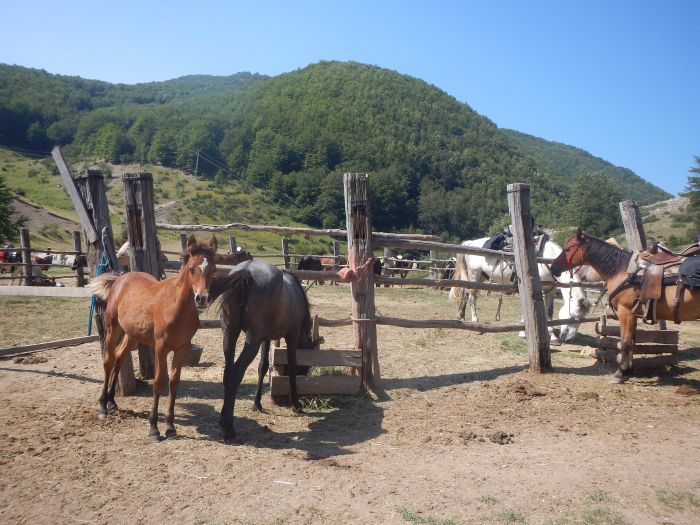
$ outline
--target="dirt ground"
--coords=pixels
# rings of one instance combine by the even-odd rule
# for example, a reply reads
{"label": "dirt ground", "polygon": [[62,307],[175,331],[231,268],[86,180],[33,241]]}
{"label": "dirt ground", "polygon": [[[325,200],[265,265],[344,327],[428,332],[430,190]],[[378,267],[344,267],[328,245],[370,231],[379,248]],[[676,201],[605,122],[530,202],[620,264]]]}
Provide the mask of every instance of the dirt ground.
{"label": "dirt ground", "polygon": [[[202,329],[194,340],[205,347],[199,366],[185,369],[176,406],[178,437],[155,444],[147,440],[150,388],[145,383],[137,396],[121,399],[119,413],[102,422],[96,418],[102,374],[97,343],[43,352],[23,361],[0,359],[0,523],[226,523],[239,524],[356,523],[472,524],[491,523],[596,524],[699,524],[700,508],[700,322],[681,324],[682,363],[670,371],[632,378],[626,385],[611,385],[609,368],[578,353],[593,342],[593,326],[587,325],[574,343],[561,346],[553,353],[554,373],[536,376],[528,373],[526,346],[514,335],[480,335],[464,331],[378,328],[384,395],[312,398],[300,416],[263,398],[266,413],[253,412],[254,366],[249,370],[236,407],[237,442],[224,445],[217,423],[223,393],[220,331]],[[377,305],[381,314],[420,319],[452,317],[453,308],[443,291],[378,288]],[[27,343],[51,338],[51,323],[72,309],[84,313],[85,301],[63,306],[61,313],[40,307],[30,319],[0,302],[0,327],[26,323]],[[348,287],[314,286],[308,291],[314,313],[330,318],[346,317],[350,309]],[[322,329],[326,348],[347,348],[353,340],[350,328]],[[497,297],[480,299],[481,320],[493,322]],[[506,297],[503,320],[517,320],[517,298]],[[0,345],[21,342],[4,340],[0,329]],[[85,333],[81,323],[74,335]]]}

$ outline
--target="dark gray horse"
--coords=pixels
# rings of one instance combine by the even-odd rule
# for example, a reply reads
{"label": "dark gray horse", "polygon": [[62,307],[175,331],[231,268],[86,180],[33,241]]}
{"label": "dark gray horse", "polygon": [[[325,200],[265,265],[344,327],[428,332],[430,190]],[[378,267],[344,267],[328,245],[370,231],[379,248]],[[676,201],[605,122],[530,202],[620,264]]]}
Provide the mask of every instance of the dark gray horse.
{"label": "dark gray horse", "polygon": [[[260,402],[263,378],[269,367],[269,340],[285,338],[287,347],[290,404],[295,412],[301,412],[296,386],[296,350],[301,342],[311,341],[311,320],[308,301],[301,285],[296,278],[263,261],[256,260],[244,262],[236,266],[227,276],[214,279],[210,287],[210,298],[222,295],[221,313],[225,362],[224,381],[225,394],[219,424],[227,441],[235,437],[233,416],[236,394],[246,370],[262,346],[263,350],[260,361],[255,407],[261,409]],[[245,345],[234,363],[235,346],[241,331],[246,333]]]}

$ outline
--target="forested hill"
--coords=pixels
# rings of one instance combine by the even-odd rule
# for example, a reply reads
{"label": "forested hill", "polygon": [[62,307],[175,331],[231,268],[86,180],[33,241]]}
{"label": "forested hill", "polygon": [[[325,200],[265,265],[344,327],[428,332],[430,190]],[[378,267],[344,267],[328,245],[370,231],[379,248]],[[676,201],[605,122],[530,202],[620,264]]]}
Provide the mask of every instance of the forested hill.
{"label": "forested hill", "polygon": [[634,200],[642,204],[649,204],[671,198],[671,195],[636,175],[632,170],[614,165],[579,148],[547,140],[513,130],[503,129],[508,136],[515,141],[522,150],[533,157],[539,169],[571,182],[582,176],[586,176],[596,173],[604,173],[615,183],[620,193],[625,195],[626,199]]}
{"label": "forested hill", "polygon": [[[439,89],[420,80],[378,67],[349,62],[323,62],[273,78],[244,74],[222,77],[186,77],[166,82],[127,86],[60,76],[13,66],[0,66],[0,144],[42,150],[59,143],[71,158],[100,158],[115,162],[151,162],[192,171],[199,151],[198,172],[222,184],[233,177],[260,188],[297,209],[299,219],[311,225],[337,226],[344,220],[342,173],[352,171],[370,172],[376,228],[384,230],[418,228],[428,232],[463,238],[479,236],[508,222],[505,189],[510,181],[531,183],[533,208],[540,224],[574,224],[566,208],[570,202],[587,202],[570,178],[540,165],[523,145],[482,116]],[[632,198],[630,191],[639,181],[617,185],[620,191],[610,198]],[[620,175],[610,170],[611,181]]]}

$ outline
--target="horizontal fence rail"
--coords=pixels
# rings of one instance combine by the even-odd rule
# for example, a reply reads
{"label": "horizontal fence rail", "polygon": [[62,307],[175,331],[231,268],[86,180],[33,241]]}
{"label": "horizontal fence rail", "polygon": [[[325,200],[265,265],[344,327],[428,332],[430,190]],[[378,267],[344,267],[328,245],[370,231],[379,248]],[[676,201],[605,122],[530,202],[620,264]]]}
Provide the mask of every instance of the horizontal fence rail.
{"label": "horizontal fence rail", "polygon": [[[199,224],[187,225],[178,225],[161,223],[157,223],[156,228],[160,230],[186,232],[197,231],[214,232],[230,230],[259,231],[282,234],[296,234],[312,236],[328,236],[347,237],[347,231],[342,229],[316,229],[262,225],[250,225],[238,223],[232,223],[220,225]],[[439,238],[435,235],[417,234],[409,234],[378,232],[373,232],[373,236],[380,238],[413,239],[416,240],[433,241]]]}

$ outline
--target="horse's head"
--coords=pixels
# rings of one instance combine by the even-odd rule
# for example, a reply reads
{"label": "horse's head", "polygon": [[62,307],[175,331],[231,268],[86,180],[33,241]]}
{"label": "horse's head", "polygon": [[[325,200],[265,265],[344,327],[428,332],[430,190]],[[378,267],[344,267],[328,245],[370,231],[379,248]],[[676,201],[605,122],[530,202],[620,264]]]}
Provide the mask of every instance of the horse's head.
{"label": "horse's head", "polygon": [[187,272],[194,296],[196,306],[201,309],[209,306],[209,290],[216,268],[214,258],[218,244],[214,235],[209,242],[205,242],[197,241],[193,235],[188,239],[187,250],[183,258],[183,272]]}
{"label": "horse's head", "polygon": [[579,228],[576,234],[568,238],[565,242],[561,253],[555,258],[550,267],[553,275],[557,277],[561,275],[563,271],[567,270],[571,271],[572,269],[580,266],[585,263],[585,246],[588,240],[588,236]]}

